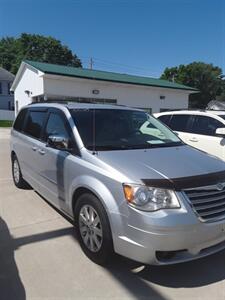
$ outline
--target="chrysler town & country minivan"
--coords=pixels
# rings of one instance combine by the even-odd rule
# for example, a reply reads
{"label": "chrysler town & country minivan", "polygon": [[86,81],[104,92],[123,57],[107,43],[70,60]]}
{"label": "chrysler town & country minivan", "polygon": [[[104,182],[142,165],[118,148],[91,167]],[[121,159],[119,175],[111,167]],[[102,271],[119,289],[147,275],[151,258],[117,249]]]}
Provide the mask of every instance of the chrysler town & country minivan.
{"label": "chrysler town & country minivan", "polygon": [[11,135],[11,150],[12,172],[15,185],[22,189],[27,183],[57,208],[74,221],[78,239],[83,250],[88,257],[99,264],[106,263],[114,252],[137,261],[148,264],[169,264],[187,261],[211,254],[225,248],[225,163],[185,144],[168,128],[158,120],[141,110],[118,106],[91,104],[67,104],[41,103],[27,106],[20,111],[14,123]]}

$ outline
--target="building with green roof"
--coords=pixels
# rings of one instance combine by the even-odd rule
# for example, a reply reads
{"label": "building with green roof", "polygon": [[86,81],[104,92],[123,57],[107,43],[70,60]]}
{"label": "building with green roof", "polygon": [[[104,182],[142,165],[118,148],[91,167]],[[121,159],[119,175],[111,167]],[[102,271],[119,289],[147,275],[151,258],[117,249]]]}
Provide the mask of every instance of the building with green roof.
{"label": "building with green roof", "polygon": [[11,89],[15,95],[15,103],[16,113],[23,106],[32,102],[49,101],[55,101],[59,102],[64,101],[70,102],[72,101],[81,102],[104,103],[117,104],[124,105],[146,109],[151,112],[157,112],[165,110],[188,108],[188,99],[190,94],[198,91],[193,88],[169,81],[153,78],[95,70],[93,70],[73,67],[26,60],[22,62],[14,81]]}

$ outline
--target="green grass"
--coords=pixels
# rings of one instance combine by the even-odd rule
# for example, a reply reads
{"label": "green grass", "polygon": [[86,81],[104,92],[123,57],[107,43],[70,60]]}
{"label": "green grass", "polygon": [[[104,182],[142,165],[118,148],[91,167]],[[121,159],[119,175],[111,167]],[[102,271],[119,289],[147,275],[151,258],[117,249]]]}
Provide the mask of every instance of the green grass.
{"label": "green grass", "polygon": [[12,127],[13,121],[5,120],[0,120],[0,127]]}

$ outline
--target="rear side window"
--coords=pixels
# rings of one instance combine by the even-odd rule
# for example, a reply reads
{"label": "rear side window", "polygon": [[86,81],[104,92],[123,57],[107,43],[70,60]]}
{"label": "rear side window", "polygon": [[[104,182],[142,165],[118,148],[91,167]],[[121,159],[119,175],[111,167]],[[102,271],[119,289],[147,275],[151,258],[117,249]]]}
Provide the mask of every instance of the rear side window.
{"label": "rear side window", "polygon": [[197,134],[215,136],[216,128],[221,128],[225,127],[224,124],[217,120],[213,118],[206,116],[195,116],[195,117],[191,130],[191,132]]}
{"label": "rear side window", "polygon": [[171,115],[161,115],[163,116],[159,116],[158,119],[162,122],[168,126],[169,126],[170,121],[171,117]]}
{"label": "rear side window", "polygon": [[27,111],[27,109],[24,109],[20,111],[15,121],[13,126],[14,130],[21,132],[24,124],[25,118]]}
{"label": "rear side window", "polygon": [[43,129],[44,121],[46,116],[46,112],[42,111],[28,111],[28,114],[26,124],[23,132],[35,138],[40,139],[41,135],[42,127]]}
{"label": "rear side window", "polygon": [[177,131],[184,132],[188,132],[187,126],[189,121],[191,117],[190,115],[185,115],[179,114],[181,115],[173,115],[170,121],[169,126],[172,130]]}

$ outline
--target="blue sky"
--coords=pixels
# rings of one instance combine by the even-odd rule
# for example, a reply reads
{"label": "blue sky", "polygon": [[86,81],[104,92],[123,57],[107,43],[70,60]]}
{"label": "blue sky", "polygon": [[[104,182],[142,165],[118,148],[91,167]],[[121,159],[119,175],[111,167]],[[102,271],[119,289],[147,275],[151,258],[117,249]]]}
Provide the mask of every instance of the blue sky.
{"label": "blue sky", "polygon": [[11,36],[18,36],[23,32],[50,35],[60,40],[71,48],[81,59],[85,68],[92,56],[94,61],[94,68],[98,69],[156,77],[160,76],[164,68],[197,61],[212,63],[221,67],[225,74],[225,0],[220,0],[0,0],[0,37]]}

